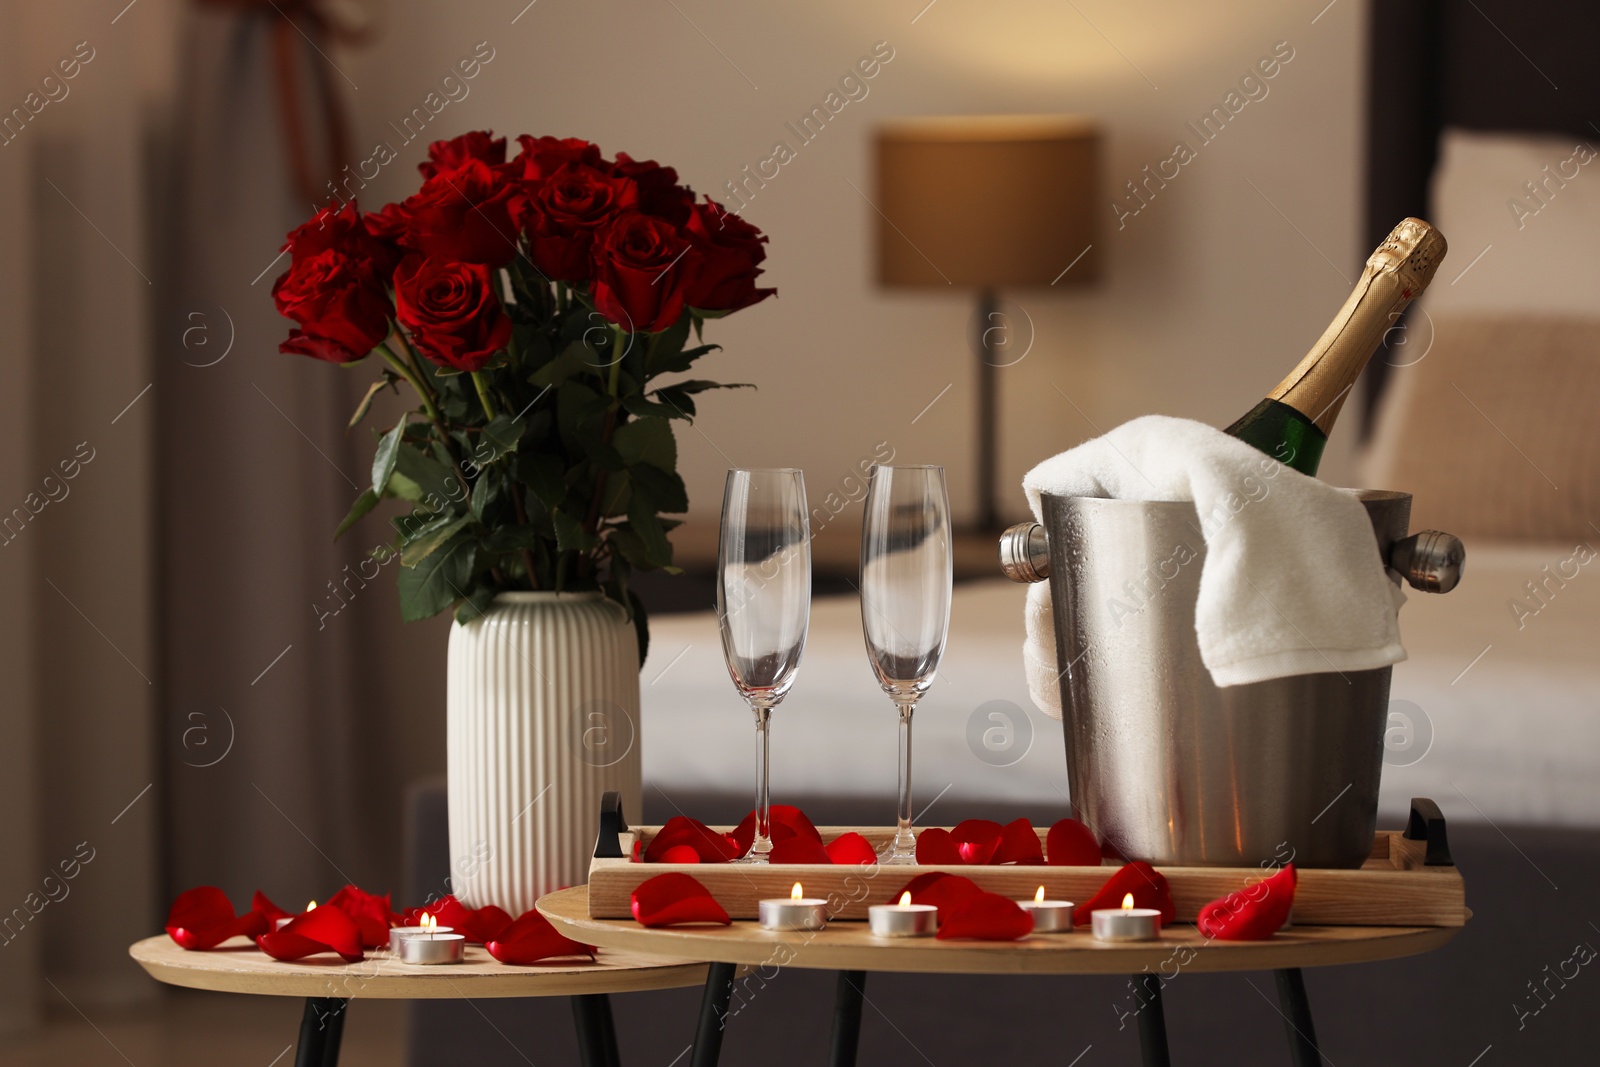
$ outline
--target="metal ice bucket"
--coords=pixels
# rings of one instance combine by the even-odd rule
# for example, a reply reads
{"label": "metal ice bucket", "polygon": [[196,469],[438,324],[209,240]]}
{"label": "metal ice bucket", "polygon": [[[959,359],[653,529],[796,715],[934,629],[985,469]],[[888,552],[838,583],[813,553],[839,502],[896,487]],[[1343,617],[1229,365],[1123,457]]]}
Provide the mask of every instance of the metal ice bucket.
{"label": "metal ice bucket", "polygon": [[[1202,661],[1195,629],[1196,599],[1206,548],[1194,504],[1046,496],[1043,523],[1013,527],[1001,541],[1002,568],[1016,581],[1050,580],[1071,795],[1074,813],[1122,856],[1158,864],[1252,866],[1274,860],[1310,867],[1359,867],[1370,853],[1375,828],[1391,669],[1311,674],[1225,688],[1214,686]],[[1418,589],[1445,593],[1457,583],[1464,559],[1460,540],[1432,530],[1407,538],[1411,496],[1397,491],[1358,491],[1372,521],[1380,557]]]}

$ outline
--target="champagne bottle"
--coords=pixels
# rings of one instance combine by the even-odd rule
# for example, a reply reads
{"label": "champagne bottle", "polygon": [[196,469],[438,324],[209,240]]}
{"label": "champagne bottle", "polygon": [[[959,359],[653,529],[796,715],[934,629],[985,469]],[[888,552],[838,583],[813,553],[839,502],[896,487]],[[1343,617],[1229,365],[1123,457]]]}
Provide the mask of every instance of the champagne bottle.
{"label": "champagne bottle", "polygon": [[1329,433],[1349,392],[1366,364],[1400,314],[1427,287],[1447,249],[1443,235],[1427,222],[1409,217],[1398,224],[1367,261],[1359,281],[1329,326],[1303,359],[1259,404],[1224,430],[1306,475],[1315,475]]}

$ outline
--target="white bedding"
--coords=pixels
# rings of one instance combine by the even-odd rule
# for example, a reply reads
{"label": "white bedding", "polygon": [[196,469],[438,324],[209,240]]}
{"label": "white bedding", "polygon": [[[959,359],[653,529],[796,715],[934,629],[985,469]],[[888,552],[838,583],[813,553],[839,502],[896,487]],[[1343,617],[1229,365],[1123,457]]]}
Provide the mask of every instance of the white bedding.
{"label": "white bedding", "polygon": [[[1412,592],[1401,614],[1402,636],[1411,658],[1394,669],[1393,704],[1432,733],[1431,748],[1413,764],[1416,748],[1394,752],[1384,774],[1383,807],[1391,823],[1414,795],[1431,796],[1455,819],[1600,826],[1600,558],[1584,565],[1533,614],[1514,614],[1508,602],[1573,554],[1573,545],[1534,549],[1469,544],[1466,576],[1457,590],[1441,597]],[[1066,775],[1061,726],[1030,707],[1021,663],[1024,587],[999,580],[956,586],[945,666],[915,715],[915,806],[937,801],[922,822],[959,820],[965,802],[1014,804],[1036,814],[1050,804],[1065,808]],[[795,687],[774,715],[772,788],[775,801],[799,794],[883,798],[885,823],[892,820],[897,727],[893,707],[875,683],[863,649],[858,603],[851,597],[816,600],[808,642]],[[712,793],[737,795],[754,790],[754,726],[726,674],[714,613],[653,618],[652,648],[643,672],[642,744],[646,785],[667,794]],[[1015,720],[1008,751],[1004,720],[988,716],[996,711]],[[969,721],[982,709],[969,745]]]}

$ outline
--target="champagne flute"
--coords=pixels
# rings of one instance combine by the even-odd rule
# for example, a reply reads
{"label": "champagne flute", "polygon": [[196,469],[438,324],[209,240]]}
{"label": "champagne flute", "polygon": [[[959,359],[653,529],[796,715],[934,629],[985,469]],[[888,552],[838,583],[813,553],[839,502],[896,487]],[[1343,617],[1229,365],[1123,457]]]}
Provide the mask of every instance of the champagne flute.
{"label": "champagne flute", "polygon": [[730,469],[726,481],[718,553],[717,611],[725,659],[735,686],[755,714],[759,750],[755,835],[745,863],[766,863],[770,850],[768,729],[771,713],[793,684],[807,635],[811,588],[811,564],[808,514],[802,472],[796,469]]}
{"label": "champagne flute", "polygon": [[944,469],[938,466],[872,467],[866,501],[861,550],[861,609],[868,656],[880,684],[899,710],[899,802],[896,838],[881,862],[888,864],[915,864],[915,837],[911,828],[911,724],[915,704],[933,681],[946,643],[953,582],[949,506]]}

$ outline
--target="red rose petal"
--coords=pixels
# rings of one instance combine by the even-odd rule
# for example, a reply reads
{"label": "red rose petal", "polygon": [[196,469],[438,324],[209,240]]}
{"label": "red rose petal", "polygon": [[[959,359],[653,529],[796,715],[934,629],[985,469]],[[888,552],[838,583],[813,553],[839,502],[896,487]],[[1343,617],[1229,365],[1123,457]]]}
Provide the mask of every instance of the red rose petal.
{"label": "red rose petal", "polygon": [[392,912],[389,895],[378,896],[367,892],[350,883],[339,890],[324,906],[341,910],[356,922],[360,930],[362,943],[365,948],[378,948],[388,944],[389,930],[397,916]]}
{"label": "red rose petal", "polygon": [[978,885],[966,877],[939,872],[928,872],[914,878],[890,897],[888,903],[897,903],[906,892],[911,893],[911,903],[932,905],[940,909],[941,920],[969,900],[983,893]]}
{"label": "red rose petal", "polygon": [[917,836],[915,854],[918,865],[959,865],[965,862],[954,839],[949,831],[939,827],[932,827],[920,831]]}
{"label": "red rose petal", "polygon": [[669,820],[651,840],[643,855],[644,862],[664,862],[662,857],[668,850],[681,846],[687,846],[695,850],[701,863],[729,862],[741,855],[728,841],[726,835],[716,832],[702,822],[686,816],[675,816]]}
{"label": "red rose petal", "polygon": [[1296,868],[1291,864],[1272,876],[1245,889],[1207,903],[1200,910],[1196,924],[1201,933],[1210,938],[1234,941],[1267,940],[1287,922],[1294,899],[1297,881]]}
{"label": "red rose petal", "polygon": [[796,834],[774,843],[768,858],[769,862],[775,864],[831,864],[833,860],[821,842]]}
{"label": "red rose petal", "polygon": [[936,936],[941,940],[963,939],[978,940],[1014,941],[1029,935],[1033,929],[1033,917],[1015,902],[1001,895],[982,891],[968,897],[947,911],[941,907],[939,929]]}
{"label": "red rose petal", "polygon": [[279,919],[290,918],[294,914],[279,907],[258,889],[252,896],[252,910],[261,913],[268,922],[268,928]]}
{"label": "red rose petal", "polygon": [[728,925],[731,921],[727,913],[702,884],[687,874],[673,872],[655,876],[635,888],[631,895],[631,910],[637,921],[648,927],[656,927],[701,922]]}
{"label": "red rose petal", "polygon": [[357,962],[363,959],[362,934],[357,922],[339,908],[324,906],[303,913],[275,932],[264,933],[257,938],[257,944],[268,956],[283,961],[292,961],[323,952],[336,952],[347,962]]}
{"label": "red rose petal", "polygon": [[1014,863],[1021,865],[1035,865],[1044,863],[1044,856],[1037,834],[1028,818],[1019,818],[1001,828],[1000,840],[990,862],[996,864]]}
{"label": "red rose petal", "polygon": [[969,865],[985,865],[991,862],[1000,844],[1002,828],[1000,824],[991,820],[979,819],[969,819],[961,822],[950,832],[963,862]]}
{"label": "red rose petal", "polygon": [[[769,837],[774,842],[796,835],[808,837],[820,842],[821,836],[809,819],[799,808],[791,805],[774,804],[769,807]],[[756,813],[753,809],[736,827],[732,835],[739,849],[738,855],[742,856],[748,853],[754,839]]]}
{"label": "red rose petal", "polygon": [[1080,905],[1074,911],[1075,925],[1088,927],[1093,910],[1118,908],[1127,894],[1132,893],[1136,907],[1160,910],[1162,926],[1174,923],[1176,913],[1166,878],[1145,861],[1135,861],[1118,869],[1088,903]]}
{"label": "red rose petal", "polygon": [[860,834],[852,831],[841,834],[826,845],[826,853],[834,864],[872,865],[877,862],[877,855],[869,842]]}
{"label": "red rose petal", "polygon": [[269,926],[266,917],[254,910],[237,916],[229,899],[219,887],[203,886],[186,891],[177,898],[170,909],[165,928],[170,937],[183,948],[193,950],[211,949],[232,937],[240,935],[254,937],[265,932]]}
{"label": "red rose petal", "polygon": [[1067,818],[1058,821],[1052,825],[1047,835],[1047,862],[1051,865],[1088,866],[1100,866],[1102,861],[1101,848],[1092,831],[1082,823],[1074,819]]}
{"label": "red rose petal", "polygon": [[693,846],[686,844],[678,844],[670,847],[660,854],[657,863],[696,864],[701,862],[700,855]]}
{"label": "red rose petal", "polygon": [[559,932],[550,921],[536,911],[528,911],[514,921],[485,946],[490,955],[501,963],[512,965],[527,965],[549,957],[586,955],[593,959],[595,948],[568,938]]}

